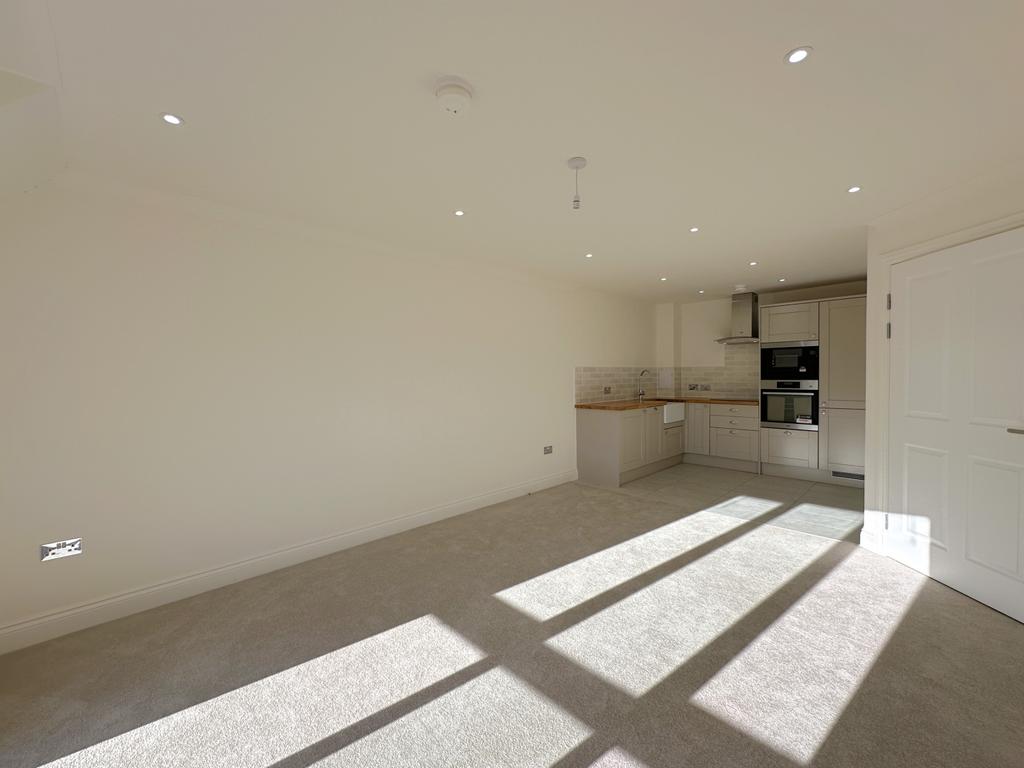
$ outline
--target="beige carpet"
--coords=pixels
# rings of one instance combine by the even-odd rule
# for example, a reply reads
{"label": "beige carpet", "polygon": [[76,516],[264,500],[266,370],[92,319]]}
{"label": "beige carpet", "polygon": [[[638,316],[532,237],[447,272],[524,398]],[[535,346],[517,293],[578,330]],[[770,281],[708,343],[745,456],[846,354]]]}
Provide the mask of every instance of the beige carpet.
{"label": "beige carpet", "polygon": [[571,484],[439,523],[0,657],[0,765],[294,768],[309,766],[575,766],[674,768],[681,766],[1024,766],[1024,626],[850,542],[859,526],[858,491],[682,465],[613,492]]}

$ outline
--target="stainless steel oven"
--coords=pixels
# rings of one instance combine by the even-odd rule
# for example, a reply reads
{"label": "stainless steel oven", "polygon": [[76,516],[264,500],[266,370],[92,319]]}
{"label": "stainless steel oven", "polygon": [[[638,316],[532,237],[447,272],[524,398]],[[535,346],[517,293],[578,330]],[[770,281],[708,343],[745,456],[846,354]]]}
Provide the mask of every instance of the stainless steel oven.
{"label": "stainless steel oven", "polygon": [[769,389],[761,388],[761,427],[797,430],[818,431],[819,415],[817,381],[808,381],[788,381],[762,382],[762,386],[766,384],[782,385]]}

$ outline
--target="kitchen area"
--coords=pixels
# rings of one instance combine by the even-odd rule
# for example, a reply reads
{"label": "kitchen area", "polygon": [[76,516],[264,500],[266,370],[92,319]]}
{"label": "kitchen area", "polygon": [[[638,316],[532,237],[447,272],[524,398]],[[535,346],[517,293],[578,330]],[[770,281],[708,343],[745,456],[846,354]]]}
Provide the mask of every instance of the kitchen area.
{"label": "kitchen area", "polygon": [[656,306],[658,365],[643,369],[576,369],[577,461],[580,482],[614,489],[682,463],[863,489],[864,467],[866,301],[861,282],[761,295],[740,289],[730,299],[688,304],[666,304]]}

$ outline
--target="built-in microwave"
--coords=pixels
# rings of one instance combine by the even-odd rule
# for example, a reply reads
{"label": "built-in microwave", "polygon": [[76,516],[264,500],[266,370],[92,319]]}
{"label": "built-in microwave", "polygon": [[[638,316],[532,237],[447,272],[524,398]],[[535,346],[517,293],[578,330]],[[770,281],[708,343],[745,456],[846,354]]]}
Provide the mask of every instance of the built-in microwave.
{"label": "built-in microwave", "polygon": [[[761,344],[760,380],[765,381],[806,381],[819,379],[819,341],[800,341],[798,342],[774,342]],[[766,388],[763,383],[761,388]]]}
{"label": "built-in microwave", "polygon": [[780,385],[791,385],[787,388],[761,389],[761,427],[766,428],[818,431],[819,415],[817,382],[799,381],[788,382],[780,381],[774,383]]}

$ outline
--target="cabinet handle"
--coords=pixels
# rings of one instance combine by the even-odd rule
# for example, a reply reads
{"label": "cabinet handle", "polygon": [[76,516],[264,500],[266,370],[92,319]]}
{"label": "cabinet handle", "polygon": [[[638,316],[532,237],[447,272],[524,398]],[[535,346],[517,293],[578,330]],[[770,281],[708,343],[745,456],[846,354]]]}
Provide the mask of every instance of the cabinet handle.
{"label": "cabinet handle", "polygon": [[735,430],[730,430],[729,433],[731,435],[735,435]]}
{"label": "cabinet handle", "polygon": [[734,420],[730,420],[729,423],[732,424],[736,424],[736,421]]}
{"label": "cabinet handle", "polygon": [[792,436],[793,433],[790,431],[784,431],[784,435],[791,436]]}

